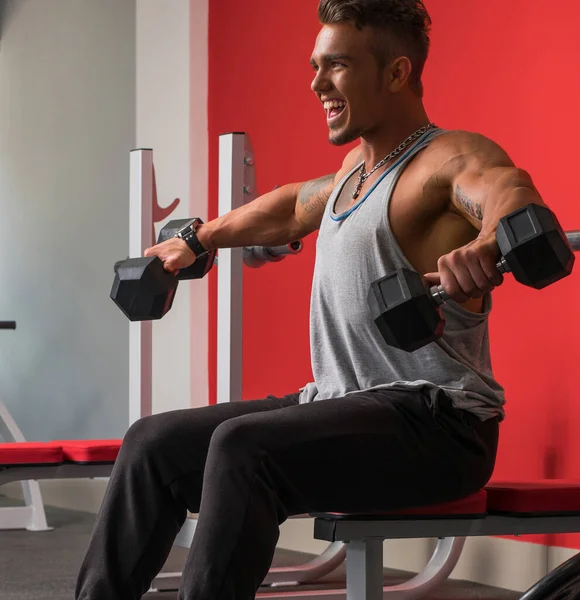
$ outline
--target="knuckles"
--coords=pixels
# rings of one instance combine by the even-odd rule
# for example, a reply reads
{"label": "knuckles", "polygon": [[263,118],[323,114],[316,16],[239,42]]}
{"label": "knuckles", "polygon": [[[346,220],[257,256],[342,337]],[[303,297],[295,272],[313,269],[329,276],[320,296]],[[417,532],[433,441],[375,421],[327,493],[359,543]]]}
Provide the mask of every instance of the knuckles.
{"label": "knuckles", "polygon": [[469,245],[454,250],[447,254],[440,257],[437,263],[438,269],[441,276],[441,284],[451,298],[455,301],[460,303],[466,301],[470,298],[479,299],[485,294],[491,292],[495,287],[503,282],[503,275],[497,270],[495,260],[491,249],[483,246],[480,247]]}

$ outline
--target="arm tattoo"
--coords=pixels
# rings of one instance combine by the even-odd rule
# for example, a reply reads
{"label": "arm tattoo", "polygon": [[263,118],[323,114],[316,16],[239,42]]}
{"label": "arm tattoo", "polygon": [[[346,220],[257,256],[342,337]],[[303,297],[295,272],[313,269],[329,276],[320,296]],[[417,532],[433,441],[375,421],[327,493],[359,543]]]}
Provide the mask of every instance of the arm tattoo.
{"label": "arm tattoo", "polygon": [[472,201],[457,184],[455,193],[457,201],[465,210],[468,214],[474,217],[480,221],[484,220],[483,219],[483,214],[481,205]]}
{"label": "arm tattoo", "polygon": [[298,201],[302,207],[305,213],[309,213],[325,207],[330,195],[330,187],[336,175],[329,175],[318,179],[310,181],[304,184],[299,192]]}

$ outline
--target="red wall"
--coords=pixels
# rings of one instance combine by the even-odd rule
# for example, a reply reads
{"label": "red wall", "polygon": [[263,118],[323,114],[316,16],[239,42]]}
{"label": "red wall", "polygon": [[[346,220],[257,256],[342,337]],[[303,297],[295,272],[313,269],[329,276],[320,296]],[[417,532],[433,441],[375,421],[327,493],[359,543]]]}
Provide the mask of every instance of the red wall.
{"label": "red wall", "polygon": [[[578,115],[580,44],[576,24],[580,19],[580,2],[563,0],[557,4],[524,0],[426,0],[433,20],[432,51],[425,73],[426,105],[432,120],[444,128],[479,131],[503,145],[518,165],[530,171],[547,203],[555,209],[565,229],[580,228],[580,206],[575,178],[578,172],[576,141],[580,127]],[[304,180],[336,171],[346,151],[328,145],[324,114],[309,87],[312,75],[308,62],[318,28],[315,0],[272,1],[268,0],[212,0],[210,7],[209,89],[210,157],[210,217],[217,216],[217,155],[219,134],[230,131],[248,131],[255,149],[259,191],[264,192],[279,184]],[[573,300],[580,290],[579,269],[571,277],[539,293],[509,281],[494,293],[495,308],[491,320],[492,347],[495,372],[507,390],[508,414],[503,426],[495,478],[580,477],[580,446],[573,433],[580,416],[576,391],[576,341],[580,336],[580,326]],[[311,379],[308,337],[308,314],[315,236],[309,236],[303,255],[245,274],[244,311],[244,399],[293,392]],[[547,544],[580,546],[579,537],[533,538]],[[210,343],[212,395],[215,399],[215,335]],[[212,274],[210,320],[215,325],[215,274]]]}

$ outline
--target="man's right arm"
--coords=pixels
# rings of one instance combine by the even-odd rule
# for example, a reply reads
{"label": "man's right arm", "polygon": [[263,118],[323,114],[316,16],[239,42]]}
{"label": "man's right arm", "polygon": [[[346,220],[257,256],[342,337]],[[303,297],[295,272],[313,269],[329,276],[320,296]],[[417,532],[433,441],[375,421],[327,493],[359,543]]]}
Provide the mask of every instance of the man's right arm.
{"label": "man's right arm", "polygon": [[[360,147],[347,154],[341,169],[338,173],[307,182],[286,185],[265,194],[243,206],[220,217],[200,226],[197,230],[197,236],[202,245],[209,250],[250,246],[279,246],[300,240],[320,227],[327,202],[336,186],[361,158]],[[193,263],[195,256],[184,241],[178,238],[171,238],[163,242],[145,250],[144,256],[158,256],[162,261],[166,270],[175,274]]]}
{"label": "man's right arm", "polygon": [[248,246],[272,246],[283,245],[303,238],[317,229],[320,225],[326,204],[334,187],[334,174],[313,181],[285,185],[260,196],[253,201],[214,220],[200,227],[197,234],[200,241],[207,249],[230,248]]}
{"label": "man's right arm", "polygon": [[343,163],[342,167],[338,173],[302,183],[288,184],[262,195],[255,200],[239,208],[200,227],[197,232],[200,242],[208,249],[228,248],[250,246],[272,246],[283,245],[303,238],[320,227],[327,202],[335,187],[349,170],[353,168],[360,157],[360,148],[349,152]]}

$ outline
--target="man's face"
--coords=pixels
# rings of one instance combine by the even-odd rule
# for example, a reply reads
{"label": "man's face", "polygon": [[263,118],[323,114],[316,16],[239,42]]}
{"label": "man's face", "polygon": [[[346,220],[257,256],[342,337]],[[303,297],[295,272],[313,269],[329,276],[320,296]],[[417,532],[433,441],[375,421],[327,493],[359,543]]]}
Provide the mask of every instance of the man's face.
{"label": "man's face", "polygon": [[388,120],[389,110],[388,69],[381,73],[375,56],[372,51],[373,32],[368,28],[359,30],[349,22],[331,25],[324,25],[317,38],[311,61],[316,74],[311,87],[324,105],[329,131],[329,141],[335,145],[342,145],[354,141],[380,127]]}

